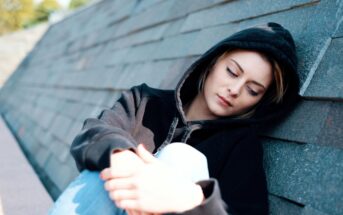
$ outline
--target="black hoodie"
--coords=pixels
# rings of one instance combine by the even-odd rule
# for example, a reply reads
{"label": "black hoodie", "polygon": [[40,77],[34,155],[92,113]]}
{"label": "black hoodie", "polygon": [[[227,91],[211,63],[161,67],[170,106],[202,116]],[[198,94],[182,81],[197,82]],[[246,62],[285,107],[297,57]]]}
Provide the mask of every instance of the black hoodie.
{"label": "black hoodie", "polygon": [[[109,154],[116,149],[135,149],[139,143],[144,143],[146,148],[153,153],[173,142],[184,142],[199,150],[207,157],[210,176],[210,179],[198,182],[201,186],[206,198],[204,202],[193,209],[182,213],[186,214],[224,214],[268,214],[268,196],[267,187],[263,165],[263,150],[256,133],[258,129],[264,128],[267,123],[274,123],[279,120],[292,110],[299,99],[298,92],[299,88],[298,77],[296,73],[296,58],[294,42],[289,32],[280,25],[275,23],[268,23],[268,25],[246,29],[235,34],[219,42],[205,53],[189,67],[174,90],[164,90],[152,88],[144,84],[133,87],[129,90],[123,92],[121,98],[109,109],[104,110],[97,118],[90,118],[85,120],[82,130],[73,141],[71,148],[71,152],[75,159],[78,169],[101,170],[109,166]],[[225,51],[236,48],[254,50],[264,53],[276,60],[285,70],[285,83],[287,90],[281,103],[277,104],[271,103],[267,92],[258,104],[254,115],[246,119],[236,119],[232,117],[228,117],[212,120],[187,121],[182,106],[194,98],[198,91],[198,84],[199,78],[208,64]]]}

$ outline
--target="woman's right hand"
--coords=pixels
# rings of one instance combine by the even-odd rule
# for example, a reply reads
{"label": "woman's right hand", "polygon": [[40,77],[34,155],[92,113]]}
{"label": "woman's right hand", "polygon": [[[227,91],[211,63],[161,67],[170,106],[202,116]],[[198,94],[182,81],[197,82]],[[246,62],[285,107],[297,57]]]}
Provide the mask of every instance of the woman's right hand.
{"label": "woman's right hand", "polygon": [[[108,191],[109,195],[112,200],[114,200],[114,196],[115,190],[113,184],[115,180],[115,179],[126,178],[131,176],[135,174],[142,166],[143,165],[145,165],[143,161],[133,152],[129,150],[122,150],[124,151],[119,151],[112,154],[110,158],[111,164],[112,165],[108,168],[103,169],[100,174],[100,178],[105,181],[104,187],[106,191]],[[134,212],[131,212],[131,215],[141,215]]]}
{"label": "woman's right hand", "polygon": [[142,212],[135,210],[126,210],[127,214],[130,215],[159,215],[161,214],[154,213]]}
{"label": "woman's right hand", "polygon": [[[111,167],[109,168],[104,169],[100,174],[101,179],[106,181],[105,186],[106,190],[108,190],[109,194],[111,193],[110,187],[111,181],[111,179],[118,177],[126,177],[130,176],[136,172],[144,163],[135,153],[129,150],[122,150],[124,151],[119,151],[112,154],[110,159],[111,161]],[[127,210],[128,215],[158,215],[160,214],[144,212],[135,210]]]}

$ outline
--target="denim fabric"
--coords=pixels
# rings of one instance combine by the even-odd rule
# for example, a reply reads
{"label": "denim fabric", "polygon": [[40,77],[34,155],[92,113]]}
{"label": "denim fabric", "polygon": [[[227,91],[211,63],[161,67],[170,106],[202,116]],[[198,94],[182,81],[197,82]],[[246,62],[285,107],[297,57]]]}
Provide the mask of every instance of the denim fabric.
{"label": "denim fabric", "polygon": [[128,215],[125,211],[121,209],[116,207],[113,201],[109,198],[108,193],[104,188],[104,181],[101,180],[99,176],[99,172],[93,171],[84,170],[66,189],[61,195],[56,202],[49,212],[49,215],[94,215],[98,214],[105,215],[109,214],[114,215]]}

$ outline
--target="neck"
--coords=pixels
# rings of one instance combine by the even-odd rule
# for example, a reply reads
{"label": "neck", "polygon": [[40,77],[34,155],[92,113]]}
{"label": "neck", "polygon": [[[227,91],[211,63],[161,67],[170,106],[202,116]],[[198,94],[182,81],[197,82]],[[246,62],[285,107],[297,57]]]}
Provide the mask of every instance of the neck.
{"label": "neck", "polygon": [[190,102],[185,105],[184,108],[185,116],[187,121],[206,120],[217,118],[214,115],[210,114],[210,112],[207,106],[203,96],[201,93],[198,93],[196,97]]}

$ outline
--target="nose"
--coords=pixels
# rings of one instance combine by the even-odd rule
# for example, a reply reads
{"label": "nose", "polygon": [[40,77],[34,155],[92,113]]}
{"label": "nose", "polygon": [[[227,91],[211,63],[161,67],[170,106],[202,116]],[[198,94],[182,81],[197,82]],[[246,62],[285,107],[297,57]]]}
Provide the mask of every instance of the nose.
{"label": "nose", "polygon": [[231,83],[230,86],[228,86],[229,95],[233,97],[238,97],[240,95],[243,85],[243,83],[241,82],[237,82],[235,83]]}

